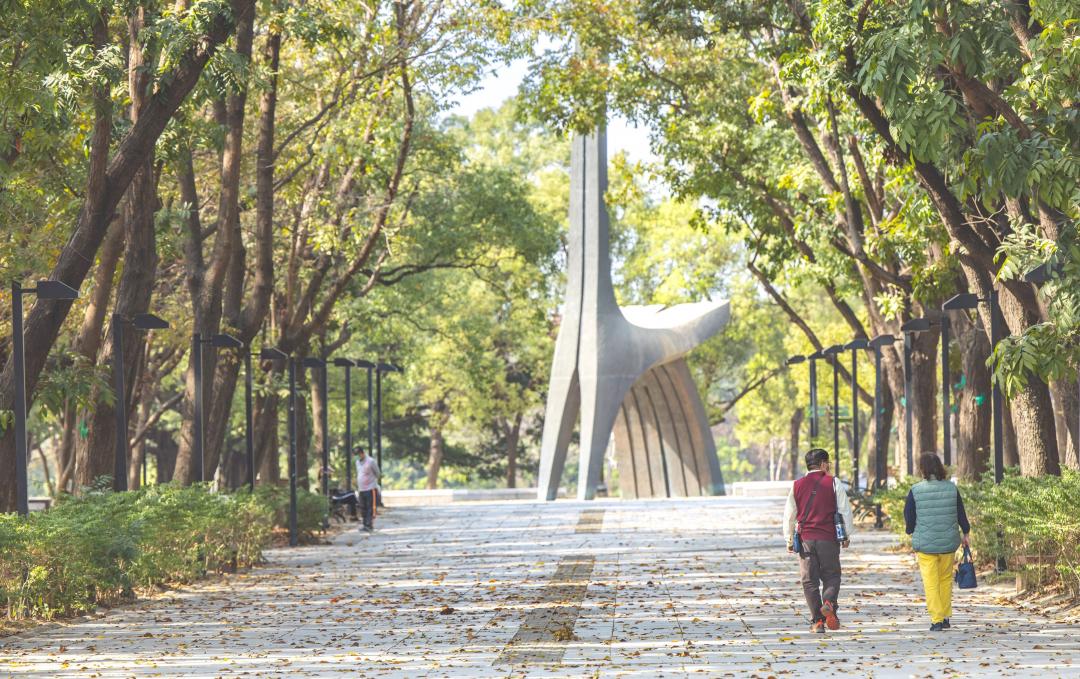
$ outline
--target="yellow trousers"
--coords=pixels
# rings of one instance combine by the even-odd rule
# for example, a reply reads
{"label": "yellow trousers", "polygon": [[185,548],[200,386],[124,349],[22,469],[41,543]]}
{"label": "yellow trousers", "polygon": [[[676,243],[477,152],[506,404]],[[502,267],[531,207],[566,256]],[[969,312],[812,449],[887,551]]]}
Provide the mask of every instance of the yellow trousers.
{"label": "yellow trousers", "polygon": [[937,623],[952,616],[951,601],[955,557],[954,553],[944,554],[933,554],[916,552],[918,562],[924,586],[927,609],[930,615],[932,623]]}

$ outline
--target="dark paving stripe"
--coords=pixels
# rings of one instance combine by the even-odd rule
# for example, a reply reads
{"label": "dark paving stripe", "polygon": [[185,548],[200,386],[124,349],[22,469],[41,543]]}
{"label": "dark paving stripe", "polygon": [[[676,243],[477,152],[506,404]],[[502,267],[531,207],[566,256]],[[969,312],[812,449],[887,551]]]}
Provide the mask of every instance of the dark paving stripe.
{"label": "dark paving stripe", "polygon": [[[568,642],[575,638],[573,633],[595,564],[595,556],[580,553],[565,556],[561,558],[553,575],[544,586],[541,600],[527,612],[515,635],[492,665],[521,665],[556,664],[561,662]],[[590,509],[581,513],[574,533],[600,533],[602,529],[604,509]]]}

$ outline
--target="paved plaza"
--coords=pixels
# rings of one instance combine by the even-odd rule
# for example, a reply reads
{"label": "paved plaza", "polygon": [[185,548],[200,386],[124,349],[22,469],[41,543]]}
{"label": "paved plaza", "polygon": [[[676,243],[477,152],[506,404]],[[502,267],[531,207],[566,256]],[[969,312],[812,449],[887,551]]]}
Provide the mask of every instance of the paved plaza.
{"label": "paved plaza", "polygon": [[92,620],[47,626],[0,642],[0,675],[47,677],[304,676],[397,677],[737,677],[824,676],[910,677],[947,676],[1080,676],[1080,625],[1057,624],[999,603],[989,589],[957,592],[952,631],[930,635],[911,555],[889,550],[895,541],[889,534],[860,532],[845,555],[841,613],[843,629],[823,637],[809,634],[794,559],[785,552],[780,534],[781,499],[720,498],[691,500],[481,503],[392,509],[378,520],[379,531],[370,536],[349,529],[329,545],[271,550],[265,567],[148,600]]}

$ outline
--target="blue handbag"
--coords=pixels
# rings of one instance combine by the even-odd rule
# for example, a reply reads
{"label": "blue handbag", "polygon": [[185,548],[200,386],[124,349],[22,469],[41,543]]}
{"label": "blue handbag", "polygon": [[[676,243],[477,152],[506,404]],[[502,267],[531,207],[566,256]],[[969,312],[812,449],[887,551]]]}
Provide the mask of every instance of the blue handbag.
{"label": "blue handbag", "polygon": [[975,569],[969,547],[965,546],[961,562],[957,566],[954,579],[956,584],[959,589],[969,589],[977,587],[977,582]]}

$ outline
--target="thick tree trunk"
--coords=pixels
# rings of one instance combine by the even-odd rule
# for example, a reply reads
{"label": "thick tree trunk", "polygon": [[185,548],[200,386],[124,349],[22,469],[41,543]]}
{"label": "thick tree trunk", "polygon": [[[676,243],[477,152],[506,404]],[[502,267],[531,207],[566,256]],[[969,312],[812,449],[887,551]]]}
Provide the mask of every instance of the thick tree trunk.
{"label": "thick tree trunk", "polygon": [[[990,371],[987,364],[990,348],[989,341],[981,326],[976,325],[964,314],[954,314],[952,321],[961,358],[961,371],[965,384],[956,399],[955,405],[958,411],[957,424],[954,432],[957,442],[954,459],[957,476],[964,480],[975,480],[989,469],[991,454],[991,439],[992,411]],[[955,385],[959,380],[954,377],[951,381]]]}

